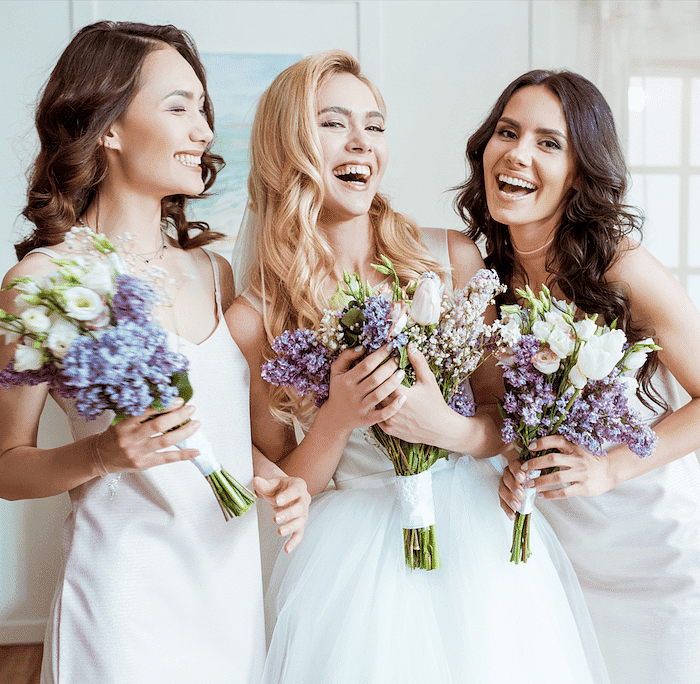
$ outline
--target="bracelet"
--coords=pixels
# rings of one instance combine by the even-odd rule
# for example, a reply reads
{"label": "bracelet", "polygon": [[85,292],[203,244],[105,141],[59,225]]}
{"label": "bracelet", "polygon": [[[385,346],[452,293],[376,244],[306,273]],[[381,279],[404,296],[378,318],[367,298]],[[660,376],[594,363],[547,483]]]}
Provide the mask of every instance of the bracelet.
{"label": "bracelet", "polygon": [[99,452],[98,443],[100,433],[95,433],[97,434],[93,435],[92,442],[91,454],[92,460],[100,476],[103,477],[107,476],[109,473],[102,460]]}

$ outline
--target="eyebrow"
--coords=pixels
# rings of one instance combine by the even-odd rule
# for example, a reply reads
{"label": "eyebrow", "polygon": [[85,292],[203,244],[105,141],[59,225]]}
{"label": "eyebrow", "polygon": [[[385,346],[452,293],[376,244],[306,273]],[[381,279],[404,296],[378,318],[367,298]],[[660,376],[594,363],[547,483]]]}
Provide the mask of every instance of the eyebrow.
{"label": "eyebrow", "polygon": [[[559,137],[566,141],[567,137],[564,133],[556,129],[542,128],[536,129],[536,133],[541,134],[550,135],[554,135]],[[507,123],[519,129],[521,128],[521,124],[516,121],[506,117],[500,117],[499,122]]]}
{"label": "eyebrow", "polygon": [[[175,96],[180,96],[191,100],[196,99],[194,95],[191,91],[187,91],[178,89],[171,92],[166,95],[163,99],[166,99]],[[205,99],[205,95],[203,92],[199,100]]]}
{"label": "eyebrow", "polygon": [[[351,117],[353,113],[352,110],[337,106],[329,106],[318,112],[318,115],[329,112],[337,113],[342,114],[348,117]],[[380,118],[384,120],[384,116],[381,112],[372,110],[366,113],[366,118]]]}

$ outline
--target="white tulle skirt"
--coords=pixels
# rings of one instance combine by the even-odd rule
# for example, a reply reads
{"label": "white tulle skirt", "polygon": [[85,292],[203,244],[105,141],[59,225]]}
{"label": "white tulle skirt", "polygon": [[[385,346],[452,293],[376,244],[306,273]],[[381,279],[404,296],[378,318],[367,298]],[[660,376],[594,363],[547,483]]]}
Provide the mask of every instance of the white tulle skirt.
{"label": "white tulle skirt", "polygon": [[498,473],[489,461],[451,457],[451,461],[440,461],[433,475],[437,533],[443,568],[431,571],[411,570],[405,566],[401,522],[390,472],[355,479],[313,499],[303,541],[291,555],[279,554],[265,600],[272,633],[263,682],[270,684],[401,684],[433,682],[441,684],[604,684],[609,681],[577,580],[551,529],[538,513],[532,514],[532,556],[526,564],[509,563],[512,524],[498,507]]}

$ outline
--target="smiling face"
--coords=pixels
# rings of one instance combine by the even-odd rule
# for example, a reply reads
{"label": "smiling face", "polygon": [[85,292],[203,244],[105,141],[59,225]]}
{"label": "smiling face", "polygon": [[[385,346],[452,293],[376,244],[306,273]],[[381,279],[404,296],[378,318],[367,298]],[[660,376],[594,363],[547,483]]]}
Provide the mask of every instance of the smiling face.
{"label": "smiling face", "polygon": [[332,76],[319,91],[317,102],[317,116],[319,135],[323,157],[324,199],[321,216],[322,222],[328,224],[343,222],[367,215],[382,178],[388,158],[388,154],[384,132],[384,118],[370,88],[358,78],[348,73],[340,73]]}
{"label": "smiling face", "polygon": [[179,194],[196,195],[203,193],[201,155],[214,136],[203,112],[204,100],[203,87],[189,63],[172,46],[165,46],[150,53],[143,62],[139,89],[125,112],[113,125],[103,141],[108,150],[109,174],[139,193],[158,198]]}
{"label": "smiling face", "polygon": [[536,247],[544,243],[557,227],[563,213],[567,197],[575,182],[576,163],[568,137],[568,129],[560,102],[555,94],[544,86],[527,86],[516,91],[508,102],[484,151],[483,160],[486,195],[489,212],[494,220],[509,226],[517,248]]}

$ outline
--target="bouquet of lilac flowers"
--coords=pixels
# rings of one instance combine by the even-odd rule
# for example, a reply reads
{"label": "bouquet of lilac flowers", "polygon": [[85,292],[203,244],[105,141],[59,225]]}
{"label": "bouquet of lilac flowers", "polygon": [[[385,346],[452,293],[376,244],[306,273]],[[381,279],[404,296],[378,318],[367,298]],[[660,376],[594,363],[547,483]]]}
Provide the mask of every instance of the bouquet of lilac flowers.
{"label": "bouquet of lilac flowers", "polygon": [[[480,270],[465,288],[456,292],[453,298],[444,294],[445,287],[435,273],[426,273],[403,289],[390,261],[382,256],[382,264],[373,267],[394,279],[391,288],[385,284],[375,291],[355,274],[344,274],[344,287],[339,286],[330,303],[336,309],[326,310],[317,330],[300,329],[285,332],[272,343],[277,357],[263,364],[262,375],[270,383],[294,388],[301,397],[312,396],[318,408],[328,399],[331,362],[345,349],[362,345],[368,355],[388,342],[406,375],[402,383],[410,387],[415,381],[415,373],[408,360],[408,347],[419,350],[424,354],[448,405],[463,416],[473,415],[475,409],[468,378],[481,362],[490,337],[490,329],[484,323],[484,313],[502,288],[494,271]],[[366,437],[391,460],[397,475],[396,486],[401,506],[405,558],[408,567],[429,570],[442,567],[437,544],[433,503],[431,466],[449,454],[444,450],[431,445],[409,443],[387,434],[376,425]]]}
{"label": "bouquet of lilac flowers", "polygon": [[[502,435],[504,443],[514,442],[524,461],[547,452],[530,452],[527,447],[535,438],[557,434],[595,454],[602,455],[604,442],[624,443],[641,458],[653,454],[657,438],[651,429],[643,423],[641,417],[628,403],[628,394],[636,389],[636,380],[623,374],[642,367],[649,352],[661,349],[649,338],[631,345],[622,330],[596,324],[597,314],[576,321],[574,306],[553,298],[547,287],[543,286],[538,298],[529,287],[516,292],[526,303],[501,307],[502,316],[495,326],[494,344],[503,374],[506,389],[501,407],[504,424]],[[536,490],[528,487],[525,500],[516,514],[511,555],[511,562],[526,561],[529,556],[529,524]],[[541,474],[534,470],[531,477]]]}
{"label": "bouquet of lilac flowers", "polygon": [[[67,235],[67,243],[74,248],[77,240],[82,250],[72,258],[56,259],[57,272],[38,280],[30,277],[17,278],[3,289],[18,291],[16,301],[22,310],[17,316],[0,310],[0,328],[8,343],[17,343],[13,359],[0,374],[0,387],[47,384],[58,394],[73,400],[80,415],[90,421],[107,409],[116,413],[112,425],[131,415],[140,415],[149,407],[159,411],[164,410],[180,395],[186,403],[193,393],[187,376],[187,357],[169,350],[166,330],[153,318],[152,310],[159,298],[154,284],[127,274],[123,260],[109,240],[78,226]],[[201,454],[192,460],[212,487],[226,520],[244,513],[254,501],[254,495],[231,476],[218,462],[208,441],[201,430],[177,445],[181,448],[198,448]]]}

